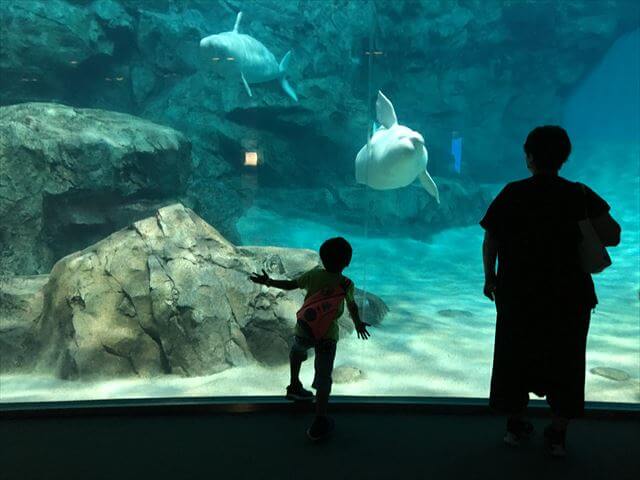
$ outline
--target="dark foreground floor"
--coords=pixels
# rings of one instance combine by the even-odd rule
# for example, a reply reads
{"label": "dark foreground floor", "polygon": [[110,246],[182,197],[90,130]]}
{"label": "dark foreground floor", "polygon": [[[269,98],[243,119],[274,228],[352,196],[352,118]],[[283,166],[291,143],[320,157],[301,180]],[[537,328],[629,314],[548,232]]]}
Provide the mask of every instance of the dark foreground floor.
{"label": "dark foreground floor", "polygon": [[165,415],[3,419],[0,423],[0,479],[7,479],[202,479],[434,479],[602,479],[613,480],[640,479],[640,423],[637,419],[621,420],[582,420],[575,423],[569,435],[569,457],[562,461],[545,456],[540,433],[546,421],[542,418],[533,418],[538,432],[528,444],[514,451],[501,443],[503,419],[488,415],[444,415],[417,413],[339,413],[335,415],[336,430],[332,440],[322,444],[311,444],[304,434],[310,417],[303,413],[184,414]]}

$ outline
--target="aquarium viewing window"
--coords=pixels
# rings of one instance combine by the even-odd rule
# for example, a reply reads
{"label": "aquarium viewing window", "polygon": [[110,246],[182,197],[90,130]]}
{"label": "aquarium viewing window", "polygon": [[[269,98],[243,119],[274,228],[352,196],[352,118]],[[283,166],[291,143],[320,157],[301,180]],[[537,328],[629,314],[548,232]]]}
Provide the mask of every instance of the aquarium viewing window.
{"label": "aquarium viewing window", "polygon": [[[254,284],[248,276],[265,271],[273,280],[292,280],[319,265],[318,249],[325,239],[342,235],[354,250],[345,274],[354,284],[353,296],[372,338],[360,340],[347,311],[339,319],[332,396],[487,400],[490,389],[496,319],[495,305],[483,295],[482,230],[478,223],[506,183],[529,177],[522,145],[528,133],[539,124],[563,125],[569,133],[574,151],[560,173],[570,180],[585,183],[606,200],[623,230],[620,246],[610,249],[613,266],[594,277],[599,303],[591,318],[586,355],[586,400],[637,405],[640,401],[640,163],[640,6],[628,0],[517,1],[348,0],[344,1],[235,0],[215,9],[200,1],[170,1],[0,1],[0,403],[174,397],[282,397],[289,378],[289,353],[304,292]],[[302,365],[302,384],[310,387],[314,359]]]}

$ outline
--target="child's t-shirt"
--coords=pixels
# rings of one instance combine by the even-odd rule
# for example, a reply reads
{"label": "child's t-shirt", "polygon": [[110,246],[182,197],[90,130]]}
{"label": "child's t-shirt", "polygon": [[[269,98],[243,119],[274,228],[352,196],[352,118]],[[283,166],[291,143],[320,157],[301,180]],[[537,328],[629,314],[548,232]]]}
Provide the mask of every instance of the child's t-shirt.
{"label": "child's t-shirt", "polygon": [[[295,279],[299,288],[306,290],[305,300],[319,291],[325,288],[336,288],[345,277],[349,282],[345,298],[348,301],[354,302],[354,292],[355,290],[354,283],[340,273],[327,272],[323,267],[315,267]],[[339,328],[337,320],[343,314],[345,301],[342,301],[338,308],[336,317],[323,337],[323,339],[329,339],[337,341],[339,337]],[[296,324],[295,331],[295,335],[309,339],[309,335],[300,325]]]}

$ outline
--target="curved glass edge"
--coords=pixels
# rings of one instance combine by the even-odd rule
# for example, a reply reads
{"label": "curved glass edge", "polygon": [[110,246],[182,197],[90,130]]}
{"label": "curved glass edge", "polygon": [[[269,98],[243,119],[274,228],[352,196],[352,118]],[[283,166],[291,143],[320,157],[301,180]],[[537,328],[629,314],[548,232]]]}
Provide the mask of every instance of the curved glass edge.
{"label": "curved glass edge", "polygon": [[[21,402],[0,404],[0,418],[40,416],[111,415],[170,414],[173,413],[242,413],[279,412],[304,412],[313,410],[313,403],[292,403],[279,396],[235,396],[231,397],[176,397],[70,401],[58,402]],[[490,407],[486,398],[447,397],[353,396],[338,396],[332,397],[332,410],[336,413],[414,413],[437,414],[496,414]],[[587,401],[585,405],[585,418],[629,418],[640,419],[640,404],[630,403]],[[532,400],[529,404],[529,413],[533,416],[539,416],[549,410],[545,400]]]}

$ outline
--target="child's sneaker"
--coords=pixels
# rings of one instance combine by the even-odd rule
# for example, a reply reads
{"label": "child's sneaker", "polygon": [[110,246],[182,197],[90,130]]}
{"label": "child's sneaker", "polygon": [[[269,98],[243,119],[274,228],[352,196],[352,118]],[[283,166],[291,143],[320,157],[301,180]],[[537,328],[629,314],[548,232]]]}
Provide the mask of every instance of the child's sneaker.
{"label": "child's sneaker", "polygon": [[555,429],[552,425],[548,425],[544,430],[544,434],[545,446],[549,452],[553,457],[566,457],[566,449],[565,445],[566,435],[566,430],[559,430]]}
{"label": "child's sneaker", "polygon": [[312,401],[314,397],[312,392],[303,388],[302,383],[297,385],[289,385],[286,389],[286,394],[285,398],[289,400],[296,401]]}
{"label": "child's sneaker", "polygon": [[334,422],[330,417],[324,416],[316,416],[311,426],[308,428],[307,433],[308,437],[313,441],[317,441],[326,438],[330,435],[333,430],[334,426]]}
{"label": "child's sneaker", "polygon": [[509,418],[507,421],[507,430],[503,439],[505,444],[512,446],[519,446],[522,440],[528,439],[534,431],[534,427],[532,423],[526,420]]}

